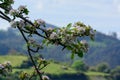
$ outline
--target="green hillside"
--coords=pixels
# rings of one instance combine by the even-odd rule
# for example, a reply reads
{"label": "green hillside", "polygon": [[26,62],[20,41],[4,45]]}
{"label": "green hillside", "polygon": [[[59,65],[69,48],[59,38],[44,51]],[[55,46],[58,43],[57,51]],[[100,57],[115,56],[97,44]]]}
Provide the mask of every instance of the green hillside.
{"label": "green hillside", "polygon": [[[14,68],[15,67],[17,67],[21,65],[24,60],[27,60],[27,57],[25,56],[17,55],[15,56],[11,55],[7,55],[5,56],[0,56],[0,63],[4,63],[6,61],[10,61],[13,67],[13,70],[13,72],[17,71],[21,71],[30,72],[34,69],[31,68],[27,69],[20,69]],[[58,74],[71,73],[75,73],[77,72],[73,69],[68,67],[67,70],[65,70],[62,68],[62,64],[56,64],[52,62],[47,66],[47,67],[42,70],[46,72],[44,73],[54,74]]]}
{"label": "green hillside", "polygon": [[[96,32],[95,39],[95,41],[91,41],[87,38],[85,39],[89,42],[90,46],[89,50],[87,54],[85,54],[84,59],[84,60],[88,65],[93,66],[97,65],[99,63],[105,62],[109,64],[111,68],[113,68],[120,65],[120,60],[119,56],[120,58],[119,52],[120,54],[120,40],[117,39],[111,36],[108,36],[99,32]],[[1,29],[0,34],[0,53],[1,55],[5,55],[11,53],[16,52],[24,54],[26,54],[25,44],[23,39],[19,34],[17,31],[18,30],[14,30],[10,28],[9,27],[8,31],[2,31]],[[65,50],[64,51],[60,50],[63,48],[60,46],[55,46],[51,45],[47,47],[46,47],[42,50],[40,50],[40,54],[42,54],[44,58],[48,59],[52,59],[60,62],[62,61],[66,62],[70,62],[71,61],[69,51]],[[40,40],[41,42],[41,38],[37,38],[39,42]],[[81,58],[76,58],[79,59]]]}
{"label": "green hillside", "polygon": [[[109,74],[100,72],[95,72],[91,71],[83,72],[81,73],[80,71],[76,71],[76,70],[72,68],[67,65],[66,66],[62,63],[58,63],[50,62],[50,63],[47,67],[42,70],[42,71],[46,72],[44,73],[50,75],[48,76],[54,79],[52,80],[62,80],[60,79],[68,80],[70,78],[71,78],[70,80],[72,80],[76,78],[76,80],[80,80],[79,79],[81,80],[81,77],[86,76],[87,78],[87,76],[91,79],[85,79],[86,80],[95,80],[95,79],[99,80],[103,79],[101,80],[108,80],[104,77],[106,76],[110,76]],[[22,67],[22,69],[18,68],[14,68],[21,65],[24,60],[27,60],[27,57],[26,56],[22,56],[18,55],[18,56],[11,55],[7,55],[5,56],[0,56],[0,63],[2,63],[6,61],[10,61],[11,62],[13,67],[14,67],[13,69],[13,73],[20,71],[22,71],[28,73],[32,73],[33,69],[32,67],[30,68],[23,69]],[[82,80],[84,79],[85,78],[82,78]]]}
{"label": "green hillside", "polygon": [[[66,66],[62,63],[58,63],[50,62],[50,64],[42,70],[44,71],[44,72],[48,74],[60,75],[61,74],[70,74],[68,73],[73,74],[79,72],[75,70],[74,69],[69,67],[70,66]],[[10,61],[13,67],[16,67],[21,65],[24,60],[27,60],[27,57],[26,56],[16,55],[17,56],[11,55],[8,55],[4,56],[0,56],[0,63],[4,63],[6,61]],[[85,74],[92,76],[99,75],[103,75],[101,76],[107,75],[105,73],[95,72],[86,72]],[[13,72],[17,71],[21,71],[30,72],[34,69],[33,68],[21,69],[13,68]],[[64,67],[67,69],[62,68]]]}
{"label": "green hillside", "polygon": [[120,41],[120,40],[117,39],[113,37],[105,35],[106,34],[102,34],[98,32],[99,33],[96,33],[95,39],[94,43],[93,41],[89,41],[90,47],[89,52],[88,50],[88,54],[85,55],[84,61],[89,65],[94,66],[100,63],[106,62],[107,63],[108,63],[111,68],[115,68],[115,67],[120,65],[119,60],[120,62],[120,57],[119,59],[120,55],[119,56],[120,52],[120,43],[119,45]]}
{"label": "green hillside", "polygon": [[23,60],[27,60],[27,57],[26,56],[22,56],[18,55],[20,56],[7,55],[5,56],[0,56],[0,63],[4,63],[6,61],[10,61],[13,67],[20,66],[21,65]]}

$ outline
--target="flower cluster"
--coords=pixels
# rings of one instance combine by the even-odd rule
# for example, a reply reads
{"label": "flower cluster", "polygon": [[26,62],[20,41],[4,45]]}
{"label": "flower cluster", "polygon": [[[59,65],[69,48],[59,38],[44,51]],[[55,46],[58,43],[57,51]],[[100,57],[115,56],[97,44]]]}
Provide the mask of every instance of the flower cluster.
{"label": "flower cluster", "polygon": [[73,42],[75,39],[76,38],[73,34],[72,30],[71,30],[67,28],[61,28],[59,32],[60,40],[61,38],[61,43],[65,44],[69,44]]}
{"label": "flower cluster", "polygon": [[37,42],[33,39],[29,39],[28,43],[33,44]]}
{"label": "flower cluster", "polygon": [[88,50],[88,44],[86,40],[81,40],[80,42],[82,45],[82,51],[87,52]]}
{"label": "flower cluster", "polygon": [[80,41],[80,38],[86,36],[88,36],[92,39],[94,39],[95,31],[89,26],[87,26],[80,22],[75,23],[73,26],[72,24],[68,24],[67,27],[60,28],[54,29],[50,28],[50,30],[48,27],[47,31],[49,36],[49,39],[52,41],[46,41],[48,45],[50,43],[55,44],[59,44],[57,45],[61,44],[67,48],[67,49],[71,50],[72,53],[77,54],[78,54],[78,56],[82,57],[84,52],[85,54],[88,50],[88,45],[87,41],[83,40]]}
{"label": "flower cluster", "polygon": [[40,27],[40,26],[45,24],[45,21],[41,19],[37,19],[37,21],[36,19],[34,23],[35,27]]}
{"label": "flower cluster", "polygon": [[24,20],[20,20],[18,23],[18,26],[21,28],[26,26],[25,23],[25,21]]}
{"label": "flower cluster", "polygon": [[78,26],[74,28],[79,32],[77,33],[84,34],[85,30],[85,28],[83,27]]}
{"label": "flower cluster", "polygon": [[19,11],[15,10],[16,9],[11,9],[9,12],[9,13],[11,16],[15,16],[19,14]]}
{"label": "flower cluster", "polygon": [[4,65],[2,64],[0,64],[0,70],[4,69]]}
{"label": "flower cluster", "polygon": [[54,31],[52,30],[54,29],[50,27],[46,29],[48,32]]}
{"label": "flower cluster", "polygon": [[50,35],[50,39],[57,39],[58,37],[57,33],[56,32],[52,32]]}
{"label": "flower cluster", "polygon": [[9,61],[5,61],[4,64],[9,65],[11,65],[11,62]]}
{"label": "flower cluster", "polygon": [[25,27],[26,25],[25,26],[25,21],[24,20],[16,21],[12,20],[10,23],[10,26],[14,28],[18,27],[21,28]]}
{"label": "flower cluster", "polygon": [[44,24],[46,22],[41,19],[37,19],[36,21],[40,26],[40,24]]}
{"label": "flower cluster", "polygon": [[26,6],[22,5],[20,6],[19,6],[18,10],[21,12],[25,10],[26,8],[27,10]]}
{"label": "flower cluster", "polygon": [[29,9],[25,8],[27,7],[22,5],[17,8],[19,9],[14,9],[10,8],[9,13],[11,16],[18,16],[24,13],[25,14],[27,15],[29,11],[27,10]]}
{"label": "flower cluster", "polygon": [[29,39],[27,45],[32,47],[33,48],[37,48],[35,47],[42,49],[44,47],[42,45],[37,42],[33,39]]}
{"label": "flower cluster", "polygon": [[10,23],[11,27],[16,28],[18,24],[18,22],[16,21],[11,21]]}
{"label": "flower cluster", "polygon": [[12,69],[11,62],[9,61],[7,61],[2,64],[0,64],[0,74],[6,76],[8,73],[12,71]]}

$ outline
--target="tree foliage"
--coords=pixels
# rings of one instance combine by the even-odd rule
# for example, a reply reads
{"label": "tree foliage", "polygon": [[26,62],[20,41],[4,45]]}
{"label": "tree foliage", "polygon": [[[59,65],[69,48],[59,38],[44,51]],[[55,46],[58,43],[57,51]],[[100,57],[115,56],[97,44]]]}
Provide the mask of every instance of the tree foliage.
{"label": "tree foliage", "polygon": [[100,63],[102,64],[98,64],[97,67],[97,71],[107,73],[111,72],[110,71],[109,65],[106,63]]}
{"label": "tree foliage", "polygon": [[89,67],[83,62],[79,60],[75,61],[72,65],[72,67],[78,71],[87,71]]}
{"label": "tree foliage", "polygon": [[119,80],[120,78],[120,66],[117,67],[111,71],[111,74],[114,80]]}

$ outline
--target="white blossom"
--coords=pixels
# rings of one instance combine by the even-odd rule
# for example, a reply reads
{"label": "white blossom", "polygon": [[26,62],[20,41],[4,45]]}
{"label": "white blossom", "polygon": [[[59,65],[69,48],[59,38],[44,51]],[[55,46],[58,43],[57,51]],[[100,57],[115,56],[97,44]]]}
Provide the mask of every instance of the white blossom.
{"label": "white blossom", "polygon": [[11,65],[11,62],[9,61],[5,61],[4,64],[9,65]]}
{"label": "white blossom", "polygon": [[0,70],[4,68],[3,64],[0,64]]}
{"label": "white blossom", "polygon": [[45,61],[45,58],[40,58],[41,61]]}
{"label": "white blossom", "polygon": [[42,76],[42,80],[50,80],[48,76],[44,75]]}
{"label": "white blossom", "polygon": [[44,24],[45,22],[45,21],[41,19],[38,19],[36,20],[37,24],[41,25],[39,24]]}
{"label": "white blossom", "polygon": [[12,8],[9,12],[10,15],[14,16],[18,14],[20,13],[16,10],[14,9],[13,9]]}
{"label": "white blossom", "polygon": [[33,39],[29,39],[28,43],[33,44],[37,42]]}
{"label": "white blossom", "polygon": [[11,27],[16,28],[17,26],[17,21],[11,21],[10,23]]}
{"label": "white blossom", "polygon": [[88,44],[86,40],[81,40],[80,43],[83,44],[87,49],[88,45]]}
{"label": "white blossom", "polygon": [[12,6],[10,5],[6,7],[8,8],[6,9],[11,10],[12,8]]}
{"label": "white blossom", "polygon": [[77,26],[76,28],[79,32],[84,33],[85,32],[85,28],[83,27]]}
{"label": "white blossom", "polygon": [[22,20],[19,21],[19,26],[20,28],[25,27],[25,22]]}
{"label": "white blossom", "polygon": [[50,39],[56,39],[57,38],[57,34],[54,32],[53,31],[51,35],[50,33]]}
{"label": "white blossom", "polygon": [[90,35],[94,36],[95,34],[95,32],[92,28],[90,31]]}
{"label": "white blossom", "polygon": [[49,31],[52,31],[54,29],[50,27],[45,30]]}
{"label": "white blossom", "polygon": [[26,6],[22,5],[20,6],[19,6],[18,10],[20,11],[24,11],[26,8]]}
{"label": "white blossom", "polygon": [[86,40],[81,40],[80,43],[84,45],[88,44]]}
{"label": "white blossom", "polygon": [[66,41],[67,40],[63,39],[60,41],[64,44]]}
{"label": "white blossom", "polygon": [[87,52],[88,50],[88,44],[86,40],[81,40],[81,42],[79,43],[83,44],[83,48],[84,52]]}

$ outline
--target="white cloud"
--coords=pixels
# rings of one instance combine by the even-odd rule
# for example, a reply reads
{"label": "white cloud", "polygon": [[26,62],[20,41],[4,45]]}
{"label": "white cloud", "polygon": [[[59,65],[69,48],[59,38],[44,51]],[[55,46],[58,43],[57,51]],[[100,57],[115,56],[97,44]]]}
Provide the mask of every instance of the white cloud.
{"label": "white cloud", "polygon": [[42,11],[44,8],[44,3],[43,5],[42,1],[38,1],[38,3],[37,1],[35,5],[34,3],[34,8],[36,8],[36,10]]}
{"label": "white cloud", "polygon": [[120,5],[119,6],[118,4],[117,9],[120,14]]}
{"label": "white cloud", "polygon": [[113,0],[113,4],[118,12],[120,13],[120,0]]}
{"label": "white cloud", "polygon": [[10,27],[9,23],[7,22],[2,19],[0,19],[0,29],[5,30],[7,30],[8,27]]}

